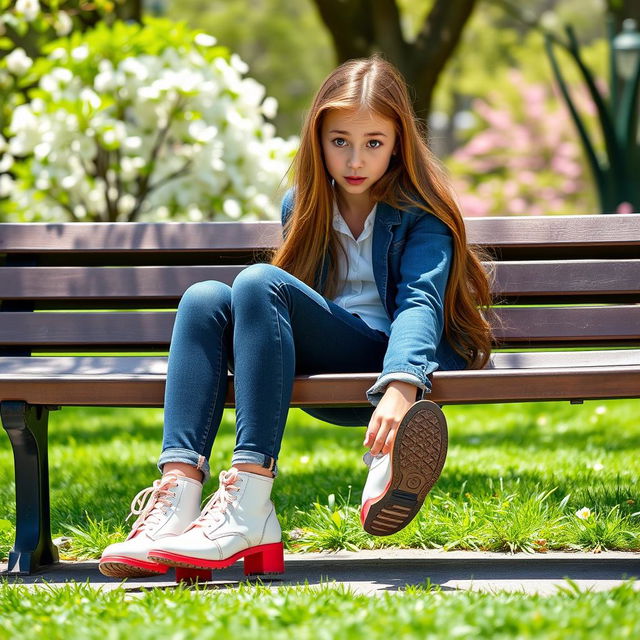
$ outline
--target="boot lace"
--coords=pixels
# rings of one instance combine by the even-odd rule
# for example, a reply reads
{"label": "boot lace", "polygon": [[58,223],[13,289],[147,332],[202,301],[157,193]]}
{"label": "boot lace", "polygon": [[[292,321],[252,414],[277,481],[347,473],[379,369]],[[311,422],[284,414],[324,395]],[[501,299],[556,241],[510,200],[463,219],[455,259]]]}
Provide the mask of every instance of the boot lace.
{"label": "boot lace", "polygon": [[132,527],[129,537],[130,538],[143,529],[152,527],[159,524],[166,513],[167,509],[172,504],[170,498],[175,497],[175,493],[171,491],[177,484],[178,479],[177,476],[169,474],[155,481],[152,486],[142,490],[135,496],[131,504],[130,513],[126,520],[129,520],[133,515],[138,516]]}
{"label": "boot lace", "polygon": [[234,467],[228,471],[221,471],[219,475],[219,481],[220,485],[218,489],[210,498],[198,518],[193,522],[192,526],[198,526],[205,527],[217,523],[224,518],[228,505],[234,502],[240,487],[235,484],[238,478],[238,472]]}

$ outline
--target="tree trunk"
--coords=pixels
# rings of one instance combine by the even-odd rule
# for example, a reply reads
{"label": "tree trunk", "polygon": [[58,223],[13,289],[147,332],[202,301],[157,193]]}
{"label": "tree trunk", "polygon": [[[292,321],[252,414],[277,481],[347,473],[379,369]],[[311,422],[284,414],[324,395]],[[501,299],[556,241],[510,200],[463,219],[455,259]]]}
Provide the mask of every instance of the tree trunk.
{"label": "tree trunk", "polygon": [[366,57],[376,52],[381,53],[401,71],[411,89],[417,116],[426,119],[429,113],[435,87],[439,76],[455,49],[465,26],[478,0],[436,0],[414,42],[408,42],[403,36],[401,28],[401,16],[395,0],[314,0],[319,12],[332,37],[339,64],[351,58]]}
{"label": "tree trunk", "polygon": [[116,0],[115,9],[115,14],[118,19],[125,21],[142,23],[143,4],[142,0]]}

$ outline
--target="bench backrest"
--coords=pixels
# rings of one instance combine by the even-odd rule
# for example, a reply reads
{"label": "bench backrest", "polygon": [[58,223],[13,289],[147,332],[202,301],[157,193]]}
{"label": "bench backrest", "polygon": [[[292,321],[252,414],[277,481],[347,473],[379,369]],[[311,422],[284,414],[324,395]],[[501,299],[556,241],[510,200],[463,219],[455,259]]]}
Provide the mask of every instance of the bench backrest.
{"label": "bench backrest", "polygon": [[[281,225],[274,222],[216,223],[0,224],[0,355],[28,355],[32,353],[167,352],[177,302],[189,284],[210,278],[229,283],[246,264],[265,259],[266,253],[281,241]],[[558,347],[640,346],[640,214],[614,215],[482,218],[466,219],[469,242],[480,246],[493,255],[495,307],[495,335],[501,347],[523,349]]]}

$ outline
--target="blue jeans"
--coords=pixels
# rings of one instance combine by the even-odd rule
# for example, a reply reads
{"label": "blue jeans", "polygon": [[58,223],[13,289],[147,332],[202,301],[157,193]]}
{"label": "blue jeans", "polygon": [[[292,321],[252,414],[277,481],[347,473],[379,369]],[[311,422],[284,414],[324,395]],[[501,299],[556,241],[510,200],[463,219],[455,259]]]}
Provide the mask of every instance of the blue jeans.
{"label": "blue jeans", "polygon": [[227,384],[227,369],[233,370],[236,408],[236,444],[231,463],[255,463],[277,474],[277,461],[291,398],[293,379],[296,374],[377,372],[381,370],[389,338],[383,332],[370,328],[364,321],[328,300],[307,285],[280,268],[267,264],[255,264],[246,268],[236,277],[232,287],[217,281],[200,282],[191,286],[180,301],[171,340],[165,398],[163,450],[158,463],[160,470],[166,462],[183,462],[199,467],[207,480],[210,475],[208,460],[222,416]]}

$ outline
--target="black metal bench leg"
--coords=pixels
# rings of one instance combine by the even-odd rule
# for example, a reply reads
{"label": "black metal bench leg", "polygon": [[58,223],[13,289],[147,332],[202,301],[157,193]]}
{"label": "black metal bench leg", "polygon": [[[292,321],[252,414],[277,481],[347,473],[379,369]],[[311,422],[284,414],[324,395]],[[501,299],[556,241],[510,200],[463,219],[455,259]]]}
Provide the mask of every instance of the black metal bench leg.
{"label": "black metal bench leg", "polygon": [[3,425],[8,434],[14,452],[16,498],[16,534],[14,547],[10,552],[8,564],[8,572],[14,574],[28,574],[44,565],[55,563],[59,560],[58,551],[51,538],[47,432],[49,408],[44,406],[35,406],[19,401],[5,401],[0,404],[0,413]]}

